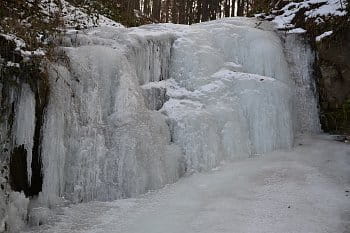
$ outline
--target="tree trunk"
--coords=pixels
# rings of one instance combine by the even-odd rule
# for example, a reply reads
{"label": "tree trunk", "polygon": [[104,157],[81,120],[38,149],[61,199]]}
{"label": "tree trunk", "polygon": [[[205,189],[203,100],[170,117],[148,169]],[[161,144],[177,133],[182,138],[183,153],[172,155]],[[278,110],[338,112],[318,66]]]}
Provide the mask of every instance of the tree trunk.
{"label": "tree trunk", "polygon": [[143,13],[148,16],[150,16],[150,4],[149,0],[144,0],[144,2]]}
{"label": "tree trunk", "polygon": [[237,16],[243,16],[244,14],[244,0],[237,0]]}
{"label": "tree trunk", "polygon": [[224,13],[225,17],[230,17],[230,6],[231,8],[230,4],[230,0],[225,0],[224,3]]}
{"label": "tree trunk", "polygon": [[153,19],[157,20],[159,23],[160,19],[160,12],[161,0],[153,0],[152,9],[152,15]]}

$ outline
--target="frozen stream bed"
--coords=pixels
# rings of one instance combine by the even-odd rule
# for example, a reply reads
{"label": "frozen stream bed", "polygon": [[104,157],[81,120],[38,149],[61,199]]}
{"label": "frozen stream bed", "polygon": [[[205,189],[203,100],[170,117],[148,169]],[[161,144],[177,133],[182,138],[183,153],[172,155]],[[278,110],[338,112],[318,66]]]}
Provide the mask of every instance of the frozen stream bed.
{"label": "frozen stream bed", "polygon": [[43,225],[26,232],[89,233],[190,233],[194,232],[207,233],[258,233],[262,232],[297,233],[318,233],[322,232],[343,233],[350,231],[350,146],[344,143],[334,141],[329,136],[321,135],[316,137],[304,137],[296,140],[296,147],[291,151],[278,151],[236,161],[232,163],[226,163],[208,172],[198,173],[182,178],[176,183],[159,190],[148,193],[137,198],[127,199],[110,202],[92,202],[57,208],[50,224]]}

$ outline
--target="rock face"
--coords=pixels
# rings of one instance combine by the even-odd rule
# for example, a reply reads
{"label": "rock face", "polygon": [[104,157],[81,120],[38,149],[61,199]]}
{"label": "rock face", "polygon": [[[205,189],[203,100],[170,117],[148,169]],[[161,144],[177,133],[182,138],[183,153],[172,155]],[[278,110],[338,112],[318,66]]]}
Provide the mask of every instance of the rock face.
{"label": "rock face", "polygon": [[337,33],[328,38],[317,43],[318,63],[320,73],[319,86],[321,112],[321,120],[324,130],[332,132],[346,133],[350,133],[350,42],[350,26],[347,26]]}

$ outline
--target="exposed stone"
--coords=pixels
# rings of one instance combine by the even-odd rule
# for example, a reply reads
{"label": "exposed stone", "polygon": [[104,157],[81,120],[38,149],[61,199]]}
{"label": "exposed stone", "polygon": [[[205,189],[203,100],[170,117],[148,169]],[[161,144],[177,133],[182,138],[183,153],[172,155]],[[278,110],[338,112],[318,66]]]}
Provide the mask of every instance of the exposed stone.
{"label": "exposed stone", "polygon": [[146,106],[151,110],[160,110],[164,104],[168,99],[167,95],[166,94],[166,89],[164,88],[155,88],[154,87],[147,89],[143,89],[143,94],[145,98],[146,102]]}
{"label": "exposed stone", "polygon": [[332,132],[343,133],[350,133],[350,42],[350,26],[347,26],[333,34],[332,36],[317,43],[316,49],[318,54],[320,73],[319,86],[321,109],[321,118],[324,130]]}

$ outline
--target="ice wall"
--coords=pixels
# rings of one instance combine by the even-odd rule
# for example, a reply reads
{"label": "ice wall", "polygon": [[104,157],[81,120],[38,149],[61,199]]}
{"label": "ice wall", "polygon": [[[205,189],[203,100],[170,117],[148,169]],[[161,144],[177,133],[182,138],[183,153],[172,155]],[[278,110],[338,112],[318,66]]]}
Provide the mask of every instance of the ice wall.
{"label": "ice wall", "polygon": [[280,39],[271,31],[258,29],[259,22],[253,20],[236,18],[238,19],[227,19],[195,25],[181,37],[174,42],[171,70],[171,77],[175,79],[179,86],[185,89],[188,93],[179,97],[174,95],[172,100],[165,103],[165,111],[172,123],[174,139],[184,149],[188,169],[195,170],[206,170],[216,165],[224,158],[232,158],[262,153],[281,148],[291,148],[293,141],[293,135],[292,131],[293,123],[292,117],[291,86],[288,67],[284,56]]}
{"label": "ice wall", "polygon": [[[268,23],[262,23],[253,19],[236,18],[221,20],[189,26],[166,24],[151,25],[130,29],[101,27],[82,32],[68,34],[62,47],[69,59],[69,64],[52,64],[50,78],[51,93],[43,128],[42,157],[44,180],[42,192],[39,199],[46,204],[55,204],[62,196],[74,202],[96,200],[109,200],[137,195],[175,181],[186,172],[207,170],[216,166],[223,160],[250,156],[277,149],[287,149],[293,146],[294,128],[300,128],[294,105],[302,102],[295,101],[295,88],[299,88],[291,77],[280,39],[270,28]],[[306,120],[313,122],[314,114],[305,114]]]}

